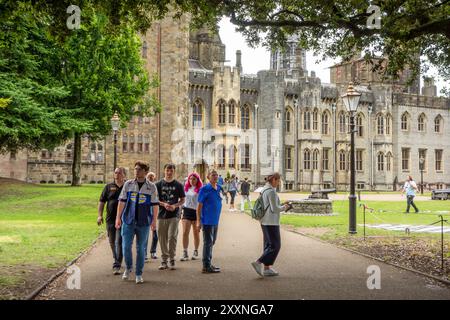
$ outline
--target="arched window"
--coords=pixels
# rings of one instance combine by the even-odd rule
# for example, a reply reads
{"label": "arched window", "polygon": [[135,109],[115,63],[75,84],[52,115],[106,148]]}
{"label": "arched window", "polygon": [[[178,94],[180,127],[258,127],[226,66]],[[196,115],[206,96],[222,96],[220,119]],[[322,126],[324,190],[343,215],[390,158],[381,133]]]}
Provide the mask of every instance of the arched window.
{"label": "arched window", "polygon": [[304,131],[309,131],[311,128],[311,113],[309,109],[307,109],[304,111],[303,118],[304,122],[304,126],[303,127]]}
{"label": "arched window", "polygon": [[346,123],[347,118],[344,112],[342,110],[339,114],[339,132],[342,133],[346,133],[347,126]]}
{"label": "arched window", "polygon": [[285,132],[290,133],[291,131],[291,125],[292,121],[291,120],[292,114],[290,109],[288,108],[286,108],[285,113]]}
{"label": "arched window", "polygon": [[310,151],[309,149],[305,149],[303,154],[304,166],[303,165],[304,170],[310,170],[311,168],[311,156]]}
{"label": "arched window", "polygon": [[340,150],[339,153],[339,169],[340,171],[344,171],[347,170],[347,161],[346,152],[344,150]]}
{"label": "arched window", "polygon": [[318,170],[319,166],[318,167],[319,159],[319,150],[317,149],[315,149],[313,153],[312,164],[312,169],[314,170]]}
{"label": "arched window", "polygon": [[329,134],[329,115],[328,111],[324,111],[322,115],[322,134]]}
{"label": "arched window", "polygon": [[390,135],[391,133],[392,117],[390,114],[387,114],[386,117],[386,124],[385,131],[387,135]]}
{"label": "arched window", "polygon": [[424,115],[423,113],[419,115],[418,120],[418,131],[420,132],[424,132],[426,128],[425,125],[425,119],[426,121],[425,113]]}
{"label": "arched window", "polygon": [[243,130],[247,130],[250,129],[250,108],[248,104],[244,104],[244,105],[241,111],[241,127]]}
{"label": "arched window", "polygon": [[218,108],[219,110],[218,115],[219,119],[219,124],[225,124],[226,122],[226,103],[224,100],[220,100],[218,103]]}
{"label": "arched window", "polygon": [[96,160],[96,144],[94,143],[93,142],[90,146],[90,160],[91,162],[95,162]]}
{"label": "arched window", "polygon": [[236,168],[236,160],[237,150],[235,146],[233,145],[232,144],[229,148],[229,168]]}
{"label": "arched window", "polygon": [[225,157],[226,150],[224,145],[219,145],[218,148],[218,167],[220,168],[224,168],[225,166]]}
{"label": "arched window", "polygon": [[143,151],[143,138],[142,134],[139,134],[138,137],[138,145],[137,143],[138,147],[137,152],[140,153],[144,152]]}
{"label": "arched window", "polygon": [[357,133],[358,137],[363,137],[364,133],[363,120],[363,116],[362,114],[358,114],[356,118],[356,125]]}
{"label": "arched window", "polygon": [[384,116],[382,114],[378,114],[376,118],[377,120],[377,134],[381,135],[384,134]]}
{"label": "arched window", "polygon": [[378,171],[384,171],[384,157],[385,157],[383,152],[379,152],[377,155],[377,167]]}
{"label": "arched window", "polygon": [[315,108],[313,112],[313,131],[317,131],[318,129],[319,113],[317,108]]}
{"label": "arched window", "polygon": [[441,115],[439,115],[435,117],[434,124],[434,131],[437,133],[441,133],[442,125],[442,119]]}
{"label": "arched window", "polygon": [[404,112],[401,117],[401,130],[407,131],[409,129],[408,122],[408,117],[409,117],[407,112]]}
{"label": "arched window", "polygon": [[391,171],[392,155],[391,151],[390,153],[389,151],[386,156],[386,171]]}
{"label": "arched window", "polygon": [[122,141],[122,150],[124,153],[128,152],[128,138],[127,134],[123,134]]}
{"label": "arched window", "polygon": [[134,135],[130,135],[130,139],[129,150],[131,152],[135,152],[135,140]]}
{"label": "arched window", "polygon": [[149,148],[150,144],[150,137],[147,133],[147,135],[145,135],[144,140],[144,151],[145,153],[149,153],[150,152]]}
{"label": "arched window", "polygon": [[195,100],[194,104],[193,105],[193,111],[192,126],[195,127],[202,127],[203,109],[202,103],[198,100]]}
{"label": "arched window", "polygon": [[229,106],[228,119],[229,124],[235,124],[235,116],[236,104],[234,100],[232,100],[229,102]]}

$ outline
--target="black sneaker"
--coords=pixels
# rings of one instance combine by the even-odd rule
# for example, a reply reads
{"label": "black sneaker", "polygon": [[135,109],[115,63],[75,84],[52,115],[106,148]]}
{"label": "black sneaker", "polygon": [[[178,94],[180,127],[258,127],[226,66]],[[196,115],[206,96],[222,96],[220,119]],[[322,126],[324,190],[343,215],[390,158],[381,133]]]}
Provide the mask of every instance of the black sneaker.
{"label": "black sneaker", "polygon": [[198,255],[198,250],[194,250],[193,254],[191,258],[193,260],[197,260],[199,258]]}
{"label": "black sneaker", "polygon": [[183,257],[179,260],[182,261],[188,261],[189,259],[188,253],[186,249],[183,253]]}
{"label": "black sneaker", "polygon": [[175,260],[171,260],[169,266],[170,266],[170,270],[175,270],[176,269],[175,264]]}
{"label": "black sneaker", "polygon": [[216,269],[211,266],[207,268],[203,268],[202,271],[202,273],[219,273],[221,272],[220,269]]}

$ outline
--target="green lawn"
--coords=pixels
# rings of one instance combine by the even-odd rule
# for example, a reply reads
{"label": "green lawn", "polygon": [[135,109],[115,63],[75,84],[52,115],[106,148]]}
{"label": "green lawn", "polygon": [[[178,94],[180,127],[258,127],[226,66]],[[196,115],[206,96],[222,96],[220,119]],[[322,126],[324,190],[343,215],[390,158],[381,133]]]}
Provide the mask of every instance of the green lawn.
{"label": "green lawn", "polygon": [[59,268],[74,258],[85,249],[104,231],[104,227],[97,227],[96,222],[97,202],[102,189],[102,185],[87,185],[80,187],[73,187],[60,185],[2,184],[0,186],[0,200],[2,204],[0,208],[0,274],[0,288],[24,282],[27,269],[52,269]]}

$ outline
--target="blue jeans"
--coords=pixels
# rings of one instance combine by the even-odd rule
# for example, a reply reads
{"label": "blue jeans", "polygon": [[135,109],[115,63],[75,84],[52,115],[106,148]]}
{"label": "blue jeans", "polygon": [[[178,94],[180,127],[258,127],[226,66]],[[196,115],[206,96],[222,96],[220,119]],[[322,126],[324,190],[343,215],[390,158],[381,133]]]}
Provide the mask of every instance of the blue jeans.
{"label": "blue jeans", "polygon": [[203,260],[202,258],[204,268],[208,268],[211,267],[212,254],[212,250],[214,245],[217,238],[218,226],[210,225],[202,225],[203,233]]}
{"label": "blue jeans", "polygon": [[136,222],[135,224],[130,224],[122,223],[122,239],[123,253],[127,270],[128,269],[132,269],[133,264],[132,249],[132,245],[135,234],[136,236],[136,249],[137,253],[136,262],[136,276],[141,276],[143,271],[145,255],[145,242],[148,237],[150,226],[137,226]]}
{"label": "blue jeans", "polygon": [[[152,241],[150,251],[151,254],[156,252],[158,240],[157,230],[153,230],[155,231],[152,231]],[[150,231],[149,234],[147,237],[145,245],[145,258],[147,258],[147,254],[148,242],[150,234]]]}

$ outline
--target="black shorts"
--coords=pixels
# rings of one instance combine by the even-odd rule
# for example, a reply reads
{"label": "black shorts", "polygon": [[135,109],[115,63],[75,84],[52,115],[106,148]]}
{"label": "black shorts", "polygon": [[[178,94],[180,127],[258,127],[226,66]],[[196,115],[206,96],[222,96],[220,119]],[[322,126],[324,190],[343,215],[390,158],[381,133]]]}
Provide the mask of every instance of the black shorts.
{"label": "black shorts", "polygon": [[231,201],[230,204],[234,204],[234,202],[236,194],[237,191],[233,190],[234,191],[229,191],[231,197]]}
{"label": "black shorts", "polygon": [[193,221],[197,220],[196,210],[195,209],[187,208],[183,208],[183,214],[182,219]]}

